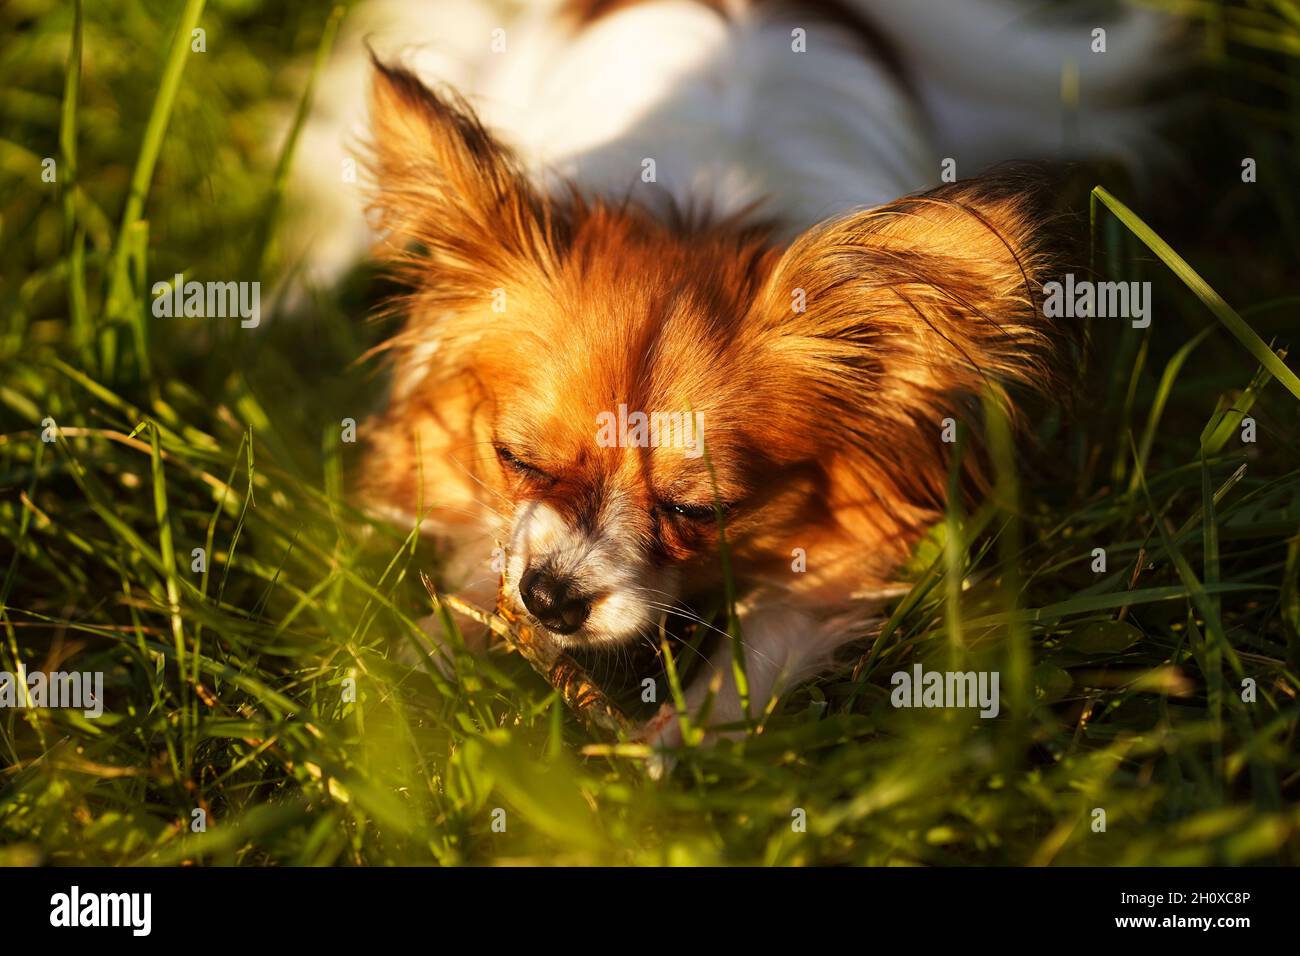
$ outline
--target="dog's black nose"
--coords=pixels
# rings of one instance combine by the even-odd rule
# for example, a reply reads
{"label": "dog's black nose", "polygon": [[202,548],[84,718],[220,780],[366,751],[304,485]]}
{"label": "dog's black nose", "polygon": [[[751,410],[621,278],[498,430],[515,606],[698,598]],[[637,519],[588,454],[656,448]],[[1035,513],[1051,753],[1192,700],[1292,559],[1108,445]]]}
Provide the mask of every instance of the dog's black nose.
{"label": "dog's black nose", "polygon": [[578,630],[586,620],[591,610],[591,602],[589,598],[574,591],[570,580],[566,577],[560,577],[546,570],[528,570],[520,581],[519,591],[525,607],[547,629],[560,634],[570,634]]}

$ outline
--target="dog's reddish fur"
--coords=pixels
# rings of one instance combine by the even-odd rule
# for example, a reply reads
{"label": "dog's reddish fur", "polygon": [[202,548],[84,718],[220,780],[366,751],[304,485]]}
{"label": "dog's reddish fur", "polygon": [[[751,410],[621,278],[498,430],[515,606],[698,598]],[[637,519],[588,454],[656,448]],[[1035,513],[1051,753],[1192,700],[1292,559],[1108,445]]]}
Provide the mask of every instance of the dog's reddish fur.
{"label": "dog's reddish fur", "polygon": [[[587,490],[612,483],[644,509],[639,529],[663,560],[688,567],[700,589],[716,583],[716,526],[667,519],[654,508],[661,499],[713,501],[713,483],[705,460],[594,445],[594,416],[624,401],[634,408],[688,408],[703,412],[718,497],[728,505],[727,532],[740,582],[787,572],[792,546],[819,557],[790,587],[826,601],[885,583],[944,506],[952,447],[940,442],[941,421],[950,417],[977,425],[979,398],[987,391],[1005,400],[1017,385],[1048,393],[1059,388],[1058,343],[1035,301],[1048,262],[1036,239],[1036,223],[1016,178],[965,181],[830,221],[783,247],[760,225],[695,216],[664,223],[632,202],[616,205],[573,192],[557,200],[539,192],[464,104],[428,91],[409,72],[378,66],[373,93],[375,213],[388,238],[380,252],[409,291],[394,306],[407,316],[404,331],[386,345],[394,361],[395,398],[374,426],[366,494],[412,515],[422,507],[442,528],[474,523],[522,496],[543,501],[581,522]],[[543,484],[504,466],[491,449],[501,443],[554,477]],[[791,308],[798,288],[806,295],[806,312]],[[504,291],[505,311],[493,311],[494,289]]]}

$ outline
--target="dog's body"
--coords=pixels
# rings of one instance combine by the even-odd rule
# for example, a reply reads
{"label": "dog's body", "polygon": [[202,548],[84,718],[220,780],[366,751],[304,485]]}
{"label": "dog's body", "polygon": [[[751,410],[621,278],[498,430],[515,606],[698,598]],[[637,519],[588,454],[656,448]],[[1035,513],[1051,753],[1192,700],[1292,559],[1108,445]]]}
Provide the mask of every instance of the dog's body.
{"label": "dog's body", "polygon": [[[366,491],[370,503],[420,520],[453,551],[444,585],[491,604],[498,586],[494,547],[505,545],[505,589],[562,643],[612,647],[649,635],[663,613],[678,613],[723,588],[722,534],[733,570],[753,709],[818,668],[838,646],[859,636],[916,540],[944,509],[951,448],[941,437],[946,419],[967,420],[982,394],[1055,387],[1062,330],[1051,328],[1035,301],[1049,261],[1017,175],[967,180],[896,201],[939,180],[949,158],[963,175],[996,160],[1058,156],[1063,128],[1059,74],[1089,57],[1090,26],[1028,27],[999,4],[965,0],[936,24],[933,5],[899,0],[797,3],[596,0],[546,9],[520,28],[483,36],[483,66],[459,76],[484,119],[398,68],[377,69],[372,106],[376,208],[386,256],[409,286],[406,331],[391,344],[396,363],[391,407],[369,427]],[[1085,108],[1136,80],[1160,30],[1156,20],[1133,16],[1109,25],[1107,69],[1082,69]],[[1140,147],[1141,116],[1099,106],[1078,116],[1075,152],[1124,154]],[[672,447],[623,428],[611,443],[600,422],[629,410],[703,423],[703,446]],[[711,670],[729,676],[712,711],[715,722],[741,716],[726,645]],[[687,698],[697,706],[709,681],[697,680]]]}

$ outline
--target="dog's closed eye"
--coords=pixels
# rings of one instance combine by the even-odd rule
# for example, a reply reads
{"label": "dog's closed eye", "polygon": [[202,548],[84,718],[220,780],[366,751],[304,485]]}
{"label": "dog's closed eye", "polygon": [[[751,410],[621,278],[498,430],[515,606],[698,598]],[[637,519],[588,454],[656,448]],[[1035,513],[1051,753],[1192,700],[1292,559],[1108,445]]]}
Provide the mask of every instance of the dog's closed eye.
{"label": "dog's closed eye", "polygon": [[717,519],[719,509],[724,517],[732,506],[722,503],[715,508],[715,504],[701,504],[667,501],[659,503],[657,507],[660,512],[670,517],[682,519],[692,522],[700,523],[711,522]]}
{"label": "dog's closed eye", "polygon": [[544,482],[553,482],[555,477],[542,469],[518,457],[503,445],[494,444],[494,451],[506,468],[525,477]]}

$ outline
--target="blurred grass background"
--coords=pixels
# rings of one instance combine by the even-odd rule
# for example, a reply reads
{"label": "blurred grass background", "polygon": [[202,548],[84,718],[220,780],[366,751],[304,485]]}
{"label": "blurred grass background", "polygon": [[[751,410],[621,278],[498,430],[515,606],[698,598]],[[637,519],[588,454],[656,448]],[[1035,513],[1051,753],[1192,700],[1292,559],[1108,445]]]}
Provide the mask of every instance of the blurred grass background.
{"label": "blurred grass background", "polygon": [[[1168,3],[1196,24],[1200,56],[1183,90],[1192,102],[1169,135],[1178,164],[1140,185],[1104,168],[1080,170],[1064,196],[1105,277],[1154,281],[1157,316],[1148,330],[1096,325],[1080,414],[1041,421],[1035,456],[994,444],[999,491],[982,509],[939,526],[909,569],[916,587],[835,675],[795,691],[746,740],[684,751],[668,780],[648,780],[634,751],[592,738],[518,657],[460,658],[456,681],[393,657],[430,609],[417,572],[438,565],[425,544],[352,511],[344,483],[359,447],[339,442],[341,418],[362,419],[382,394],[382,381],[351,363],[390,330],[361,321],[383,292],[365,270],[294,318],[243,331],[232,320],[152,320],[150,285],[173,276],[277,280],[282,268],[274,238],[284,120],[302,99],[335,6],[326,3],[11,0],[0,20],[0,669],[104,671],[107,703],[98,721],[64,710],[0,710],[0,864],[359,864],[561,863],[692,864],[1295,864],[1300,861],[1300,765],[1296,745],[1300,664],[1300,404],[1139,239],[1144,228],[1160,235],[1270,344],[1294,345],[1300,294],[1300,4],[1289,1]],[[1001,717],[891,708],[889,674],[914,662],[1001,670],[1006,701]],[[166,64],[180,23],[199,15],[209,52],[177,54],[172,85]],[[1142,219],[1124,224],[1100,202],[1089,224],[1089,189],[1101,183]],[[158,153],[131,212],[152,127]],[[1244,446],[1237,425],[1244,412],[1257,420],[1258,442]],[[1258,160],[1258,183],[1241,182],[1242,158]],[[1092,572],[1093,547],[1107,549],[1107,573]],[[194,547],[207,549],[207,571],[190,570]],[[57,182],[41,181],[45,158],[57,160]],[[41,442],[44,419],[57,422],[58,441]],[[1257,682],[1256,701],[1241,700],[1244,678]],[[205,811],[207,832],[191,831],[194,810]],[[492,830],[494,808],[505,809],[506,832]]]}

